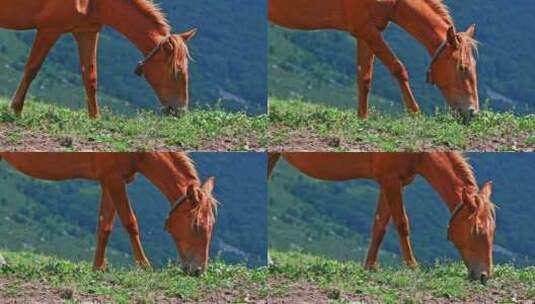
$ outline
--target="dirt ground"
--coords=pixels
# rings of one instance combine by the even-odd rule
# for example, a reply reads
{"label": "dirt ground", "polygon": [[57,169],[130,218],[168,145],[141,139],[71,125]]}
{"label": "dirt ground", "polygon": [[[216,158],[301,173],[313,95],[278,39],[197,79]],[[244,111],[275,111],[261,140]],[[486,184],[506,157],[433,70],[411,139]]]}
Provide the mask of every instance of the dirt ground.
{"label": "dirt ground", "polygon": [[[367,152],[372,152],[381,150],[376,144],[364,141],[349,141],[342,138],[327,136],[321,136],[315,133],[314,130],[305,129],[295,130],[290,130],[285,127],[277,126],[270,126],[270,130],[268,136],[269,145],[267,150],[276,152],[283,151],[344,151]],[[535,152],[535,145],[527,145],[526,142],[530,134],[525,134],[516,134],[515,136],[487,138],[471,138],[468,147],[461,149],[444,144],[438,145],[429,139],[421,139],[414,143],[417,151],[441,151],[462,150],[468,152],[482,152],[505,151],[530,152]],[[275,138],[274,134],[283,133],[287,135],[282,140]],[[409,150],[405,147],[400,147],[399,151]]]}
{"label": "dirt ground", "polygon": [[[52,152],[75,151],[86,152],[115,151],[114,147],[109,144],[83,139],[72,137],[58,137],[52,136],[43,131],[29,131],[11,124],[3,123],[0,126],[0,151],[19,151]],[[160,139],[151,140],[140,143],[138,148],[133,144],[129,151],[224,151],[265,151],[265,147],[262,146],[258,137],[253,134],[246,139],[244,144],[243,139],[233,138],[218,139],[207,141],[194,149],[190,147],[175,146],[166,145],[164,141]]]}

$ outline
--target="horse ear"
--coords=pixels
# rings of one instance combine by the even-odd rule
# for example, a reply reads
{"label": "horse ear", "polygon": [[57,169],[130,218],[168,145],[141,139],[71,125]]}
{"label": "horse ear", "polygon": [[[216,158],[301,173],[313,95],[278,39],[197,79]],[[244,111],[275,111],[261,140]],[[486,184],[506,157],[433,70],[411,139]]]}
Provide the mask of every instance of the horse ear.
{"label": "horse ear", "polygon": [[212,193],[215,186],[215,177],[211,176],[213,177],[209,177],[202,186],[201,189],[207,193]]}
{"label": "horse ear", "polygon": [[194,28],[186,32],[179,34],[184,41],[187,42],[193,38],[197,34],[198,30],[197,28]]}
{"label": "horse ear", "polygon": [[84,16],[88,16],[90,12],[90,1],[88,0],[75,0],[75,5],[77,13],[84,15]]}
{"label": "horse ear", "polygon": [[467,29],[465,32],[469,37],[474,38],[475,36],[476,26],[475,24],[471,24]]}
{"label": "horse ear", "polygon": [[447,38],[448,42],[452,47],[456,49],[458,48],[460,43],[459,42],[457,35],[457,33],[454,26],[452,26],[448,29],[447,34]]}
{"label": "horse ear", "polygon": [[493,182],[491,181],[489,181],[484,184],[479,193],[480,196],[486,200],[490,200],[491,194],[492,194]]}

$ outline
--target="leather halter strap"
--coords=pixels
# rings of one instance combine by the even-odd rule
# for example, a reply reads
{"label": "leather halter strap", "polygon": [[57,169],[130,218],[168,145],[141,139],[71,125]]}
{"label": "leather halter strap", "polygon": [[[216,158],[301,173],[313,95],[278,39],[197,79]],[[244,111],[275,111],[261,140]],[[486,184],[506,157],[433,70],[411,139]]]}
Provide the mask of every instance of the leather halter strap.
{"label": "leather halter strap", "polygon": [[426,72],[426,80],[428,84],[434,85],[433,79],[432,78],[432,74],[433,64],[435,63],[445,50],[448,42],[447,39],[442,42],[433,55],[433,56],[429,64],[428,68]]}
{"label": "leather halter strap", "polygon": [[188,197],[187,193],[185,193],[185,194],[179,197],[175,202],[173,206],[169,212],[165,222],[164,230],[168,230],[168,222],[170,215],[176,211],[186,200]]}
{"label": "leather halter strap", "polygon": [[451,234],[449,233],[452,221],[454,220],[463,208],[465,204],[462,202],[460,202],[455,208],[453,211],[449,221],[448,226],[447,234],[448,240],[450,239],[449,235]]}
{"label": "leather halter strap", "polygon": [[152,59],[161,48],[163,44],[169,40],[171,36],[170,34],[166,36],[165,36],[142,60],[138,62],[134,71],[135,74],[141,77],[143,74],[143,69],[144,65]]}

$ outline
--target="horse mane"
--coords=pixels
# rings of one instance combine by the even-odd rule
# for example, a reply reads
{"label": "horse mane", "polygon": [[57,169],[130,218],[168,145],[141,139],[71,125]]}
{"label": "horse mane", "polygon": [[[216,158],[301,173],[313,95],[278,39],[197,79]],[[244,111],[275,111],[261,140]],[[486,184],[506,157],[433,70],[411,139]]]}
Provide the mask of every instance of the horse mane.
{"label": "horse mane", "polygon": [[474,57],[473,54],[478,55],[478,41],[462,32],[457,35],[459,39],[459,54],[460,54],[458,62],[458,67],[465,67],[471,64]]}
{"label": "horse mane", "polygon": [[168,71],[171,75],[178,75],[178,72],[186,67],[188,59],[190,59],[190,53],[187,44],[178,36],[170,34],[172,30],[170,25],[165,15],[158,4],[150,0],[128,0],[140,11],[147,17],[151,19],[156,25],[160,33],[165,36],[169,36],[168,40],[172,47],[172,54],[169,56],[167,65]]}
{"label": "horse mane", "polygon": [[158,4],[154,3],[153,1],[147,0],[128,0],[146,16],[150,18],[158,27],[159,31],[164,35],[168,35],[171,31],[171,27],[165,15],[162,11]]}
{"label": "horse mane", "polygon": [[442,0],[424,0],[425,3],[436,13],[440,16],[442,20],[448,24],[453,25],[453,21],[450,12],[449,8],[444,4]]}
{"label": "horse mane", "polygon": [[[473,54],[477,54],[478,48],[478,44],[476,40],[469,36],[464,33],[458,33],[459,42],[459,52],[460,54],[458,64],[459,67],[465,67],[472,63]],[[424,1],[432,11],[439,15],[442,20],[447,24],[454,27],[454,23],[450,13],[449,9],[443,1],[444,0],[424,0]]]}
{"label": "horse mane", "polygon": [[[200,198],[196,207],[191,210],[193,214],[194,218],[194,225],[197,225],[202,222],[202,219],[208,214],[210,222],[214,223],[217,213],[218,202],[212,194],[203,192]],[[200,187],[200,181],[197,170],[196,170],[194,161],[185,153],[181,152],[169,152],[170,158],[177,169],[183,174],[195,180],[194,186]]]}
{"label": "horse mane", "polygon": [[[468,162],[466,158],[461,154],[457,152],[451,152],[447,154],[449,159],[458,175],[468,184],[475,186],[476,191],[478,188],[477,183],[475,177],[473,168]],[[473,229],[476,234],[480,233],[479,232],[479,228],[480,224],[479,215],[482,214],[489,214],[488,219],[494,221],[495,221],[496,215],[495,211],[496,207],[492,202],[481,204],[480,209],[469,219],[473,219]]]}
{"label": "horse mane", "polygon": [[172,53],[169,57],[168,62],[168,72],[172,75],[177,75],[178,72],[186,68],[188,60],[191,58],[188,46],[182,39],[181,37],[174,35],[169,37],[169,41],[173,46]]}
{"label": "horse mane", "polygon": [[474,187],[477,191],[478,187],[475,177],[474,173],[473,168],[468,162],[466,158],[460,153],[456,152],[448,152],[446,154],[453,167],[454,170],[464,183]]}

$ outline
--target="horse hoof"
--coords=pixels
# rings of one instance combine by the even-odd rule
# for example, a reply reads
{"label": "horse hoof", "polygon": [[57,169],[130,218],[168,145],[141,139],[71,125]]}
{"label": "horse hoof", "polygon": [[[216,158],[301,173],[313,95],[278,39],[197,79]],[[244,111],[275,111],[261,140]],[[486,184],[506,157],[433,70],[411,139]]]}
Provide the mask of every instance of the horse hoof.
{"label": "horse hoof", "polygon": [[377,271],[378,267],[378,264],[376,263],[372,264],[365,264],[364,266],[365,270],[370,271]]}
{"label": "horse hoof", "polygon": [[0,256],[0,269],[5,268],[3,267],[7,267],[7,263],[3,256],[1,254]]}

